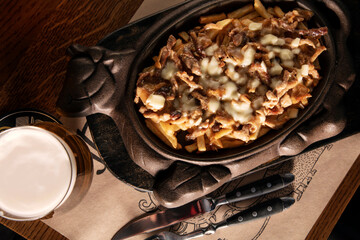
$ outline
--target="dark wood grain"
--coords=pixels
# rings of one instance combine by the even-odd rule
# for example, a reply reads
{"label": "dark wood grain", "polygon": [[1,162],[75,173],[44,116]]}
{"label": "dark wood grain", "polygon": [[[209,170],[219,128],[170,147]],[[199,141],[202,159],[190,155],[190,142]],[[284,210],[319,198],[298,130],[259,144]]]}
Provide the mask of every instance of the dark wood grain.
{"label": "dark wood grain", "polygon": [[360,156],[359,156],[341,183],[333,196],[316,222],[307,236],[306,240],[319,239],[328,239],[335,225],[341,216],[349,202],[360,185]]}
{"label": "dark wood grain", "polygon": [[[138,8],[144,0],[84,0],[80,1],[52,0],[31,0],[27,1],[15,0],[2,0],[0,6],[0,115],[19,109],[30,108],[40,109],[56,116],[55,104],[64,81],[66,70],[67,58],[65,54],[68,46],[74,43],[90,46],[94,45],[105,36],[115,30],[127,24]],[[44,239],[61,240],[66,238],[40,221],[16,222],[0,218],[0,222],[9,228],[28,239]]]}
{"label": "dark wood grain", "polygon": [[[77,43],[89,46],[95,45],[103,37],[127,23],[144,0],[79,0],[75,1],[57,0],[30,0],[26,1],[16,0],[2,0],[0,6],[0,115],[15,110],[23,108],[36,108],[56,115],[55,104],[65,78],[67,58],[65,54],[67,47],[73,43]],[[358,158],[348,173],[312,229],[306,239],[327,239],[337,221],[356,190],[360,183],[360,158]],[[48,239],[61,240],[66,238],[40,221],[16,222],[0,218],[0,223],[4,225],[28,239]]]}
{"label": "dark wood grain", "polygon": [[57,240],[63,240],[68,239],[62,235],[51,228],[50,227],[39,220],[35,221],[31,221],[17,222],[8,220],[0,217],[0,223],[6,226],[10,229],[27,239],[38,240],[46,239]]}
{"label": "dark wood grain", "polygon": [[47,1],[38,1],[34,0],[28,1],[14,1],[6,0],[1,2],[0,9],[0,40],[1,44],[0,55],[0,76],[1,80],[0,97],[0,114],[21,108],[37,108],[55,115],[55,103],[62,86],[66,71],[67,58],[65,54],[67,47],[73,43],[77,43],[90,46],[94,45],[105,36],[128,22],[140,5],[143,0],[123,0],[119,1],[105,0],[67,1],[63,0]]}

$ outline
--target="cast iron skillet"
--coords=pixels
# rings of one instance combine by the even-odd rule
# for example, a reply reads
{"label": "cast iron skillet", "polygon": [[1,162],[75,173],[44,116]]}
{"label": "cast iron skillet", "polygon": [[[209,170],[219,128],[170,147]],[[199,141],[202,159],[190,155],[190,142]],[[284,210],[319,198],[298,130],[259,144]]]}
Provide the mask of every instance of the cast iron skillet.
{"label": "cast iron skillet", "polygon": [[[272,131],[249,145],[232,149],[223,149],[217,152],[208,152],[201,154],[188,153],[184,150],[173,150],[156,137],[145,125],[143,117],[138,113],[138,108],[133,102],[138,74],[144,67],[152,65],[152,58],[166,42],[169,35],[190,29],[197,25],[200,16],[218,12],[229,12],[253,1],[245,0],[196,0],[186,2],[175,7],[136,22],[120,29],[101,40],[97,46],[89,47],[74,45],[69,48],[72,58],[69,63],[66,81],[58,101],[58,107],[62,114],[69,116],[92,116],[100,113],[109,116],[119,131],[128,153],[135,164],[128,164],[130,160],[107,158],[107,153],[99,149],[109,167],[117,177],[131,184],[135,182],[130,169],[143,168],[138,172],[148,183],[133,184],[140,189],[153,189],[156,196],[166,207],[175,207],[211,192],[226,182],[254,168],[280,156],[291,156],[299,153],[312,143],[331,137],[342,131],[346,122],[340,102],[342,97],[354,80],[354,71],[349,53],[346,48],[345,43],[350,30],[350,22],[347,11],[339,0],[319,0],[326,10],[330,10],[338,17],[339,24],[337,28],[330,25],[325,15],[308,0],[262,1],[266,7],[278,5],[285,11],[298,7],[312,10],[315,14],[311,22],[311,27],[328,26],[329,34],[322,39],[328,50],[320,56],[321,74],[323,78],[313,92],[308,106],[300,112],[298,118],[288,122],[281,130]],[[124,169],[119,171],[119,166],[112,161],[124,162]],[[105,145],[97,141],[94,134],[97,145]]]}

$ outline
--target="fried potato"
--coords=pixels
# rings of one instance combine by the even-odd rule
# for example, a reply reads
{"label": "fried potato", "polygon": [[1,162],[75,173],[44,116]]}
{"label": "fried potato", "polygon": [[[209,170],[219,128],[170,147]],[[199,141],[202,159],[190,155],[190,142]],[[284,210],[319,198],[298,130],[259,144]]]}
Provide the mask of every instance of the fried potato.
{"label": "fried potato", "polygon": [[[169,146],[172,147],[174,146],[172,144],[162,132],[160,129],[160,128],[159,124],[154,122],[150,119],[145,119],[145,123],[148,128],[158,137],[165,143]],[[177,148],[177,145],[176,146]]]}
{"label": "fried potato", "polygon": [[189,152],[193,152],[198,149],[197,143],[196,142],[190,145],[185,146],[184,148]]}
{"label": "fried potato", "polygon": [[240,140],[234,139],[231,140],[222,140],[223,147],[226,148],[233,148],[241,146],[245,144],[246,143]]}
{"label": "fried potato", "polygon": [[279,6],[276,6],[273,8],[275,15],[276,16],[280,18],[284,16],[285,14]]}
{"label": "fried potato", "polygon": [[267,11],[263,5],[260,0],[254,0],[254,7],[256,11],[261,16],[265,18],[271,18],[272,16],[271,14],[267,12]]}
{"label": "fried potato", "polygon": [[217,14],[205,16],[200,17],[200,21],[199,19],[200,24],[205,24],[215,22],[222,20],[226,18],[226,14],[224,13],[219,13],[221,14]]}
{"label": "fried potato", "polygon": [[253,11],[254,9],[253,5],[249,4],[232,12],[228,14],[227,15],[228,18],[239,18],[246,15],[247,14]]}
{"label": "fried potato", "polygon": [[260,16],[258,12],[256,11],[252,11],[254,12],[251,12],[248,14],[240,18],[240,20],[244,20],[246,19],[251,20],[255,18]]}
{"label": "fried potato", "polygon": [[199,151],[201,152],[206,151],[206,147],[204,135],[197,137],[197,146]]}
{"label": "fried potato", "polygon": [[232,129],[221,129],[220,131],[215,133],[214,138],[214,139],[218,139],[222,138],[222,137],[227,135],[231,133],[232,131]]}
{"label": "fried potato", "polygon": [[[167,43],[153,59],[155,63],[142,71],[139,75],[134,102],[139,105],[139,112],[146,118],[145,122],[148,128],[166,144],[174,149],[181,149],[184,140],[185,151],[198,153],[225,148],[233,148],[251,143],[272,129],[279,129],[289,120],[298,117],[299,110],[309,104],[308,100],[311,96],[311,92],[321,79],[319,72],[320,67],[318,57],[327,48],[321,45],[320,38],[328,32],[326,28],[309,29],[303,19],[308,19],[305,13],[295,10],[285,14],[279,6],[270,7],[266,9],[260,0],[254,0],[254,4],[248,4],[227,14],[222,13],[199,17],[199,22],[204,25],[178,33],[178,39],[171,35]],[[164,97],[166,101],[162,109],[153,109],[148,99],[151,94]],[[275,18],[273,27],[264,31],[258,31],[269,27],[267,18]]]}

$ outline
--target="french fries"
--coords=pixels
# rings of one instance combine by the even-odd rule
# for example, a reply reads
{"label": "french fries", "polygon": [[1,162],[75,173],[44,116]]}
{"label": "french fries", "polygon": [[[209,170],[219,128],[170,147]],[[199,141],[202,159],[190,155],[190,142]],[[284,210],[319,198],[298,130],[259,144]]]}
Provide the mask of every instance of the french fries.
{"label": "french fries", "polygon": [[255,18],[260,16],[258,12],[254,11],[252,12],[251,12],[248,14],[240,18],[240,20],[244,20],[248,19],[246,20],[251,20]]}
{"label": "french fries", "polygon": [[198,148],[198,146],[196,142],[190,145],[185,146],[185,149],[189,152],[193,152],[197,150]]}
{"label": "french fries", "polygon": [[265,8],[261,2],[260,0],[254,0],[254,7],[257,13],[258,11],[259,15],[263,17],[264,18],[271,18],[272,16]]}
{"label": "french fries", "polygon": [[217,14],[206,16],[204,16],[200,17],[200,21],[199,19],[200,24],[205,24],[215,22],[222,20],[226,18],[226,14],[224,13],[220,13],[222,14]]}
{"label": "french fries", "polygon": [[232,12],[228,14],[227,13],[227,17],[231,19],[234,18],[238,18],[242,17],[251,12],[254,11],[254,6],[250,4],[248,5],[247,5]]}
{"label": "french fries", "polygon": [[224,140],[222,141],[224,149],[225,148],[233,148],[241,146],[245,144],[246,143],[240,140],[234,139],[230,139],[232,140]]}
{"label": "french fries", "polygon": [[232,131],[232,129],[221,129],[219,132],[215,133],[214,139],[219,139],[231,133]]}
{"label": "french fries", "polygon": [[312,62],[314,62],[322,52],[326,50],[326,47],[322,46],[317,48],[315,53],[313,55],[310,60]]}
{"label": "french fries", "polygon": [[280,7],[276,6],[275,6],[273,10],[274,10],[275,17],[276,16],[280,18],[284,16],[285,14]]}
{"label": "french fries", "polygon": [[206,151],[205,139],[204,135],[197,137],[197,142],[198,150],[201,152]]}
{"label": "french fries", "polygon": [[178,143],[177,138],[176,138],[174,129],[178,129],[177,127],[173,128],[170,124],[162,122],[158,123],[155,122],[149,119],[146,119],[145,121],[148,128],[153,132],[163,141],[168,145],[174,148],[174,149],[178,149],[182,147]]}
{"label": "french fries", "polygon": [[158,125],[150,119],[145,119],[146,126],[158,137],[165,143],[169,146],[172,147],[174,146],[171,143],[164,134],[160,130]]}
{"label": "french fries", "polygon": [[[235,117],[229,120],[229,113],[224,115],[217,115],[203,123],[201,117],[193,118],[186,116],[172,119],[164,114],[164,120],[157,118],[156,112],[150,113],[146,112],[147,100],[152,93],[166,85],[149,85],[156,90],[150,91],[143,87],[137,87],[135,103],[143,102],[145,106],[141,107],[140,111],[146,117],[145,122],[147,127],[166,144],[174,149],[184,149],[188,152],[202,152],[221,149],[238,147],[254,141],[268,132],[272,129],[279,129],[289,120],[298,117],[299,109],[308,105],[308,98],[311,97],[310,91],[321,79],[317,71],[320,67],[318,61],[319,55],[327,49],[320,44],[319,39],[302,37],[308,34],[308,26],[301,21],[295,26],[300,36],[289,34],[289,36],[268,34],[269,30],[269,22],[278,23],[289,18],[279,6],[270,7],[266,9],[260,0],[254,0],[254,4],[248,4],[227,14],[222,13],[199,17],[199,21],[202,27],[197,27],[190,31],[178,33],[179,38],[173,40],[166,50],[162,49],[159,55],[154,57],[155,65],[147,68],[150,73],[164,69],[165,59],[175,52],[179,54],[186,52],[183,58],[187,61],[182,63],[181,68],[192,66],[191,58],[196,56],[203,60],[200,56],[211,57],[207,61],[201,62],[200,71],[204,71],[206,64],[212,64],[209,73],[218,69],[213,60],[216,49],[229,50],[225,48],[232,44],[239,48],[232,51],[227,57],[228,62],[222,62],[221,68],[227,67],[226,77],[235,77],[234,69],[230,71],[226,64],[241,65],[243,60],[236,59],[236,54],[243,53],[243,58],[249,48],[260,45],[258,53],[255,51],[254,56],[257,60],[248,65],[248,72],[253,67],[260,74],[256,75],[261,78],[261,69],[265,69],[265,82],[269,81],[266,71],[285,79],[288,75],[289,81],[282,82],[278,88],[268,87],[264,96],[263,108],[253,108],[252,118],[245,123],[235,122]],[[225,94],[227,90],[221,89],[210,89],[206,92],[202,85],[192,76],[185,78],[186,72],[182,69],[182,74],[173,74],[177,78],[166,79],[177,84],[172,88],[180,88],[180,84],[186,84],[191,87],[191,96],[188,101],[195,100],[196,96],[213,98]],[[246,105],[253,106],[256,99],[253,95],[259,95],[256,89],[259,83],[253,83],[248,82],[247,93],[240,92],[238,99],[230,101],[234,108],[244,109]],[[266,33],[271,39],[271,44],[263,43],[262,41],[254,42],[247,40],[249,44],[244,46],[242,32],[238,32],[238,28],[248,31],[256,31],[263,38]],[[291,63],[291,56],[300,53],[301,49],[306,49],[308,62],[298,67],[291,74],[288,68],[294,67],[295,61]],[[210,100],[198,98],[203,112],[210,110]],[[287,87],[284,82],[289,83],[295,73],[298,81]],[[193,57],[189,46],[203,52],[195,52]],[[275,60],[275,56],[282,61],[283,67]],[[201,41],[206,42],[207,46],[201,49]],[[239,41],[237,46],[234,40],[236,36]],[[265,48],[269,53],[260,54]],[[262,31],[263,23],[268,29]],[[186,137],[178,132],[187,132]],[[277,71],[283,72],[283,75],[276,74]],[[197,71],[195,77],[202,76]],[[286,66],[284,60],[290,60]],[[196,35],[198,30],[202,35]],[[177,57],[170,60],[175,62]],[[216,78],[220,75],[215,72]],[[201,89],[202,93],[195,91]],[[216,99],[221,102],[221,97]],[[160,54],[164,50],[165,55]],[[183,80],[178,84],[177,80]],[[174,110],[179,111],[178,106]],[[281,51],[283,44],[285,48]],[[235,78],[240,81],[239,76]],[[288,71],[287,75],[283,71]]]}
{"label": "french fries", "polygon": [[187,34],[189,33],[187,33],[183,31],[184,32],[180,32],[179,35],[185,42],[189,42],[190,38],[191,37]]}

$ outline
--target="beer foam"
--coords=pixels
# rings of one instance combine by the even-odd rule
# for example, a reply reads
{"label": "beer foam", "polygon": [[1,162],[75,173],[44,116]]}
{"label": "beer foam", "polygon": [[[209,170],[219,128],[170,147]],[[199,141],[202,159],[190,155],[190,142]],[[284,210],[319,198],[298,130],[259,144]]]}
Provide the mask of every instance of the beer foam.
{"label": "beer foam", "polygon": [[44,216],[49,213],[61,203],[67,194],[72,182],[71,180],[75,174],[71,162],[72,153],[69,155],[65,145],[55,135],[40,128],[29,126],[10,129],[0,134],[0,210],[6,214],[22,218],[36,218]]}

